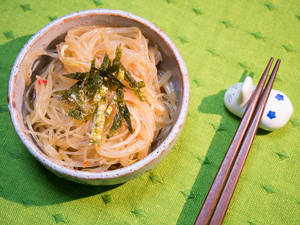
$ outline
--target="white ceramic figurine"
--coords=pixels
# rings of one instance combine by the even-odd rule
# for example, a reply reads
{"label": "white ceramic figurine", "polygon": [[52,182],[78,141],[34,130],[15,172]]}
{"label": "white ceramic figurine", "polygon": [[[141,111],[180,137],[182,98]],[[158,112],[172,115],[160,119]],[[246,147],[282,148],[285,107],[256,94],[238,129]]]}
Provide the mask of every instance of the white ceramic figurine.
{"label": "white ceramic figurine", "polygon": [[[278,129],[284,126],[289,120],[293,112],[293,107],[290,100],[285,94],[278,90],[272,89],[263,114],[260,125],[260,128],[267,130],[273,130]],[[227,109],[231,112],[241,118],[244,112],[247,106],[249,100],[256,86],[253,85],[252,78],[247,76],[243,83],[238,83],[231,86],[226,92],[224,96],[224,102]]]}

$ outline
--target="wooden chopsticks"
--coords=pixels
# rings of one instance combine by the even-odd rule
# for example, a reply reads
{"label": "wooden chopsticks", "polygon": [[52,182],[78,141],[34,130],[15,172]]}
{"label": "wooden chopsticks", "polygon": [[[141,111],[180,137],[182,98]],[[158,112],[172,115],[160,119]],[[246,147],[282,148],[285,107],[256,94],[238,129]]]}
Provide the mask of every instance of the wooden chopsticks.
{"label": "wooden chopsticks", "polygon": [[221,224],[226,212],[245,162],[257,130],[260,121],[276,75],[281,61],[278,59],[266,86],[263,91],[263,88],[273,62],[273,58],[271,58],[257,86],[250,99],[246,110],[233,138],[221,165],[219,169],[202,207],[195,222],[195,225]]}

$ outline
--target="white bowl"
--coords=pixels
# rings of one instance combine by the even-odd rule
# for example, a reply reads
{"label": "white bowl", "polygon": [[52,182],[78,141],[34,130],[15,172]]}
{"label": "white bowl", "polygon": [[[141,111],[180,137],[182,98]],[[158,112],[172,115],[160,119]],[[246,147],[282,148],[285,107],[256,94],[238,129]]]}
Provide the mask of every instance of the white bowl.
{"label": "white bowl", "polygon": [[[127,12],[114,10],[102,9],[94,9],[73,13],[60,18],[50,23],[35,34],[31,38],[23,48],[16,59],[10,75],[8,94],[8,105],[12,121],[15,129],[20,138],[30,153],[48,169],[53,172],[58,176],[73,181],[93,185],[111,185],[125,182],[140,175],[154,167],[166,154],[170,150],[181,131],[187,114],[189,98],[189,83],[186,66],[180,54],[175,46],[169,38],[156,26],[144,19]],[[24,132],[25,127],[22,116],[23,98],[25,84],[22,73],[26,65],[26,59],[31,55],[34,50],[54,46],[58,43],[68,30],[74,27],[89,25],[114,26],[135,26],[139,28],[150,43],[158,45],[163,57],[162,67],[171,70],[173,73],[172,81],[175,87],[178,103],[178,107],[177,118],[167,136],[160,138],[160,142],[156,144],[151,153],[143,159],[127,167],[100,173],[81,171],[71,169],[58,165],[49,159],[35,143],[30,135]]]}

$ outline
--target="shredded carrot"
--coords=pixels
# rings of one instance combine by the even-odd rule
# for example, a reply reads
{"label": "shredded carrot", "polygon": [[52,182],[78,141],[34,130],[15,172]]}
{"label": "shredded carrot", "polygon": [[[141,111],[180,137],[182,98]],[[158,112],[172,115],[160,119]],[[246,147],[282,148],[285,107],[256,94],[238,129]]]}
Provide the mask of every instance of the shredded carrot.
{"label": "shredded carrot", "polygon": [[82,167],[88,167],[92,164],[88,161],[86,161],[82,163]]}

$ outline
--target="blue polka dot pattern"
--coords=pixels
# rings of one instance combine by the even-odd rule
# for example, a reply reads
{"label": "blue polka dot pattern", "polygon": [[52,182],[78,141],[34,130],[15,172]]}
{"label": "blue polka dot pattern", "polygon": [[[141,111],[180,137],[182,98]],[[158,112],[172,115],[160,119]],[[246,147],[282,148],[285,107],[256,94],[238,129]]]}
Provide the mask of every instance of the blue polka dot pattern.
{"label": "blue polka dot pattern", "polygon": [[267,118],[268,116],[271,120],[272,119],[276,118],[276,112],[272,111],[269,111],[267,115]]}
{"label": "blue polka dot pattern", "polygon": [[284,100],[284,96],[280,94],[278,94],[274,97],[279,101],[283,101]]}

